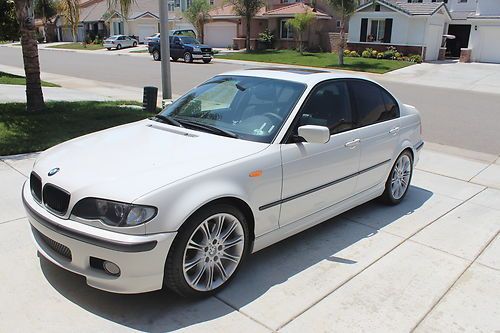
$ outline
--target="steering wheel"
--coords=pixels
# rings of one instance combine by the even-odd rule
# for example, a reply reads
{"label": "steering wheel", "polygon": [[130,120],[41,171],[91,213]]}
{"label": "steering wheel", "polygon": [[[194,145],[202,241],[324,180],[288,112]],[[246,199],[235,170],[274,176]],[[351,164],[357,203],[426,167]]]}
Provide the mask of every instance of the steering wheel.
{"label": "steering wheel", "polygon": [[282,123],[283,118],[279,115],[275,113],[271,112],[268,112],[262,115],[265,116],[269,118],[273,118],[277,120],[279,124],[281,121]]}

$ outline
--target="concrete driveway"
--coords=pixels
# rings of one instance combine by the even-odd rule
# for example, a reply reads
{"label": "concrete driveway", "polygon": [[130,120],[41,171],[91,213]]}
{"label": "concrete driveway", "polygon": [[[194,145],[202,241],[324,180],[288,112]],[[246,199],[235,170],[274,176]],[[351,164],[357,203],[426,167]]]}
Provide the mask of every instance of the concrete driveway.
{"label": "concrete driveway", "polygon": [[371,202],[251,256],[231,285],[214,297],[201,300],[186,300],[166,291],[161,291],[138,295],[116,295],[89,288],[81,277],[58,268],[36,254],[20,199],[21,187],[30,171],[35,155],[0,160],[0,281],[0,332],[42,331],[61,332],[74,331],[171,331],[175,330],[234,332],[383,331],[476,331],[491,332],[500,329],[500,161],[484,162],[424,149],[408,195],[400,206],[390,207]]}
{"label": "concrete driveway", "polygon": [[500,92],[500,64],[480,63],[460,63],[457,61],[448,61],[439,61],[428,63],[423,63],[417,66],[411,66],[385,74],[384,78],[388,80],[392,80],[421,85],[438,87],[497,94]]}

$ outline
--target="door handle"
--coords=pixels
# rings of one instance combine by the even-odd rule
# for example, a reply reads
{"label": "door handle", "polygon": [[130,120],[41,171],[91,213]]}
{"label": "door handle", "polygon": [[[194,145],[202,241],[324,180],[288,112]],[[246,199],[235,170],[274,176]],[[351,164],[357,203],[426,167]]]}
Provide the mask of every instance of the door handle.
{"label": "door handle", "polygon": [[354,149],[355,148],[359,145],[360,141],[360,139],[356,139],[352,141],[350,141],[345,143],[345,147],[350,149]]}
{"label": "door handle", "polygon": [[389,134],[395,135],[399,132],[400,128],[399,127],[396,127],[392,128],[389,132]]}

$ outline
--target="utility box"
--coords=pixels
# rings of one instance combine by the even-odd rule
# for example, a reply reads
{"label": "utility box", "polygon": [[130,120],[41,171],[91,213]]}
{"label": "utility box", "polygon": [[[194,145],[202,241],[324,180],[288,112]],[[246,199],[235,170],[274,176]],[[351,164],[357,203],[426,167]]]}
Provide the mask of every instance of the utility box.
{"label": "utility box", "polygon": [[158,89],[159,88],[150,86],[146,86],[145,88],[144,86],[143,101],[143,110],[146,112],[152,113],[156,113],[157,101]]}

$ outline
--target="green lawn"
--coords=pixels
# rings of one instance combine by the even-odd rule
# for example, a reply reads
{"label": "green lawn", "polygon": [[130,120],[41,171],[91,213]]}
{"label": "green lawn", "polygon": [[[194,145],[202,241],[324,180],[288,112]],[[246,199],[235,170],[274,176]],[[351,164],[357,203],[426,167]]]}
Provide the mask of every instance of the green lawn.
{"label": "green lawn", "polygon": [[123,124],[143,119],[150,115],[135,107],[126,107],[122,105],[139,105],[135,102],[48,102],[46,111],[36,113],[25,112],[25,103],[16,103],[0,104],[0,155],[9,155],[43,150],[62,142],[88,133]]}
{"label": "green lawn", "polygon": [[[3,72],[0,71],[0,84],[22,85],[23,85],[27,84],[26,83],[25,77],[11,74]],[[61,87],[58,85],[53,83],[42,81],[42,86],[47,87]]]}
{"label": "green lawn", "polygon": [[276,63],[284,64],[297,65],[326,68],[336,68],[356,71],[378,73],[384,73],[415,64],[411,62],[355,57],[344,57],[345,66],[338,66],[338,56],[334,53],[304,53],[304,55],[292,50],[269,50],[264,51],[245,53],[241,52],[221,55],[216,55],[217,58],[226,59]]}
{"label": "green lawn", "polygon": [[82,50],[86,50],[90,51],[99,50],[104,48],[102,44],[87,44],[85,45],[81,43],[77,42],[78,43],[72,43],[62,44],[58,45],[48,46],[48,48],[67,49]]}

